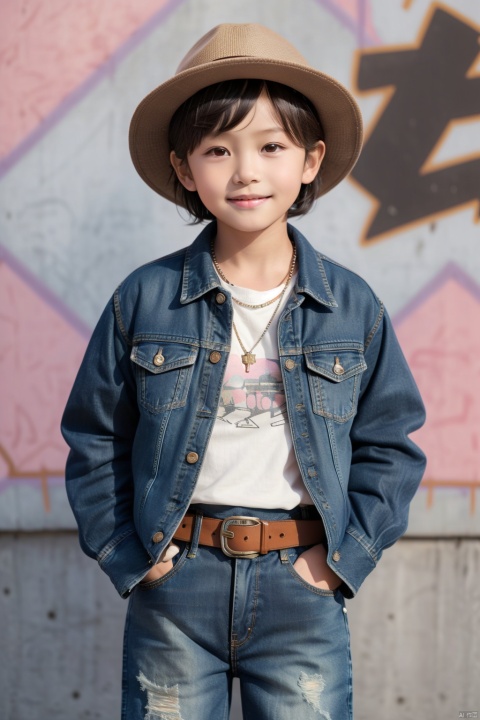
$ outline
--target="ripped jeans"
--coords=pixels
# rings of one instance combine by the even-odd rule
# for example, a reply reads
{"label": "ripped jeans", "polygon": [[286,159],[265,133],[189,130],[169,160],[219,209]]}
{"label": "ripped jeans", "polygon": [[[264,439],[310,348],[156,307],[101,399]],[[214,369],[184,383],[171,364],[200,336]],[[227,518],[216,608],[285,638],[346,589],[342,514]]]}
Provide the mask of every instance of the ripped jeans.
{"label": "ripped jeans", "polygon": [[[302,579],[292,566],[304,548],[275,551],[253,559],[229,558],[219,549],[198,545],[195,539],[199,531],[200,513],[191,545],[175,541],[181,548],[170,571],[159,579],[138,585],[130,597],[125,629],[123,683],[122,720],[228,720],[233,676],[239,677],[244,720],[352,720],[352,682],[349,631],[343,596],[340,592],[318,589]],[[311,509],[303,508],[287,511],[197,505],[190,508],[211,517],[223,518],[232,515],[248,515],[267,520],[312,517]]]}

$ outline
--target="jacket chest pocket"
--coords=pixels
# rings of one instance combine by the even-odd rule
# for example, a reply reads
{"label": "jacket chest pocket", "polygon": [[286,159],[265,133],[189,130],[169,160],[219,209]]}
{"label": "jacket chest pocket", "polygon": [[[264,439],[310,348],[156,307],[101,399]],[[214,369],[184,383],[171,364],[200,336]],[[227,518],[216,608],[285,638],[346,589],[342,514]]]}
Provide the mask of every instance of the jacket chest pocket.
{"label": "jacket chest pocket", "polygon": [[137,393],[139,404],[152,413],[158,413],[185,406],[192,375],[194,363],[198,353],[198,347],[183,343],[151,342],[144,342],[133,346],[130,358],[135,364],[138,389]]}
{"label": "jacket chest pocket", "polygon": [[308,378],[314,413],[339,422],[345,422],[356,414],[361,377],[367,366],[364,360],[363,353],[359,350],[339,350],[317,351],[305,354],[308,371]]}

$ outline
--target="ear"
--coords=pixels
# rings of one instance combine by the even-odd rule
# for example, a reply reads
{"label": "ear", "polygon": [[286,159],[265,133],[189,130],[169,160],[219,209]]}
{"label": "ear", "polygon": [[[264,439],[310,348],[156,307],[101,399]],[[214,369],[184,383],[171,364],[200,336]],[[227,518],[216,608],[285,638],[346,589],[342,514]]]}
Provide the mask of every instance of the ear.
{"label": "ear", "polygon": [[179,181],[188,191],[196,191],[196,186],[187,161],[178,158],[174,151],[171,151],[170,156],[170,161]]}
{"label": "ear", "polygon": [[304,167],[304,171],[302,177],[302,184],[310,184],[315,178],[320,169],[323,160],[325,155],[326,149],[325,143],[323,141],[319,141],[315,147],[307,154]]}

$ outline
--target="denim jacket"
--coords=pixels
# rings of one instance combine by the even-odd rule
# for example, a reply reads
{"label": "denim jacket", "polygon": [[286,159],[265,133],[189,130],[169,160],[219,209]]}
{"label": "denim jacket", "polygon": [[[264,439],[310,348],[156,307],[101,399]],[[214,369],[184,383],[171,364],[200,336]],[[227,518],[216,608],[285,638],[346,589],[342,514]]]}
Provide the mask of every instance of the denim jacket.
{"label": "denim jacket", "polygon": [[[79,527],[81,547],[110,577],[121,596],[126,597],[160,557],[188,507],[216,417],[230,345],[233,313],[231,297],[220,285],[209,252],[210,239],[215,232],[215,223],[208,225],[191,246],[137,269],[120,285],[104,311],[93,334],[64,413],[61,431],[71,449],[66,468],[67,493]],[[424,420],[423,404],[383,306],[365,282],[355,274],[318,253],[293,226],[288,229],[297,246],[298,280],[278,323],[278,351],[294,448],[302,478],[326,528],[329,566],[342,578],[345,595],[352,597],[381,556],[383,549],[393,544],[406,529],[409,505],[423,474],[425,457],[407,435],[421,426]]]}

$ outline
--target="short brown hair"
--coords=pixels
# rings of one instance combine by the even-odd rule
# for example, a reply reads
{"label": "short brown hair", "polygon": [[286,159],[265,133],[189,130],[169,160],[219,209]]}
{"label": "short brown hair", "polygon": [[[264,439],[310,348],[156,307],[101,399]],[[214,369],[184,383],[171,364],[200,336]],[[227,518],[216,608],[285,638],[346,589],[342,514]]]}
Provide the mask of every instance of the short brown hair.
{"label": "short brown hair", "polygon": [[[179,159],[186,162],[189,154],[193,152],[206,135],[223,133],[239,125],[248,114],[261,94],[265,92],[272,104],[275,114],[283,129],[295,144],[305,149],[306,154],[312,151],[319,141],[324,141],[324,132],[317,113],[312,103],[302,94],[290,87],[276,82],[252,79],[226,81],[209,86],[197,92],[178,108],[172,118],[169,128],[169,149],[174,151]],[[185,207],[196,223],[215,218],[204,205],[196,191],[188,191],[180,182],[172,169],[175,192],[178,204]],[[302,184],[298,197],[288,212],[288,217],[303,215],[310,210],[318,193],[322,181],[319,173],[309,185]]]}

